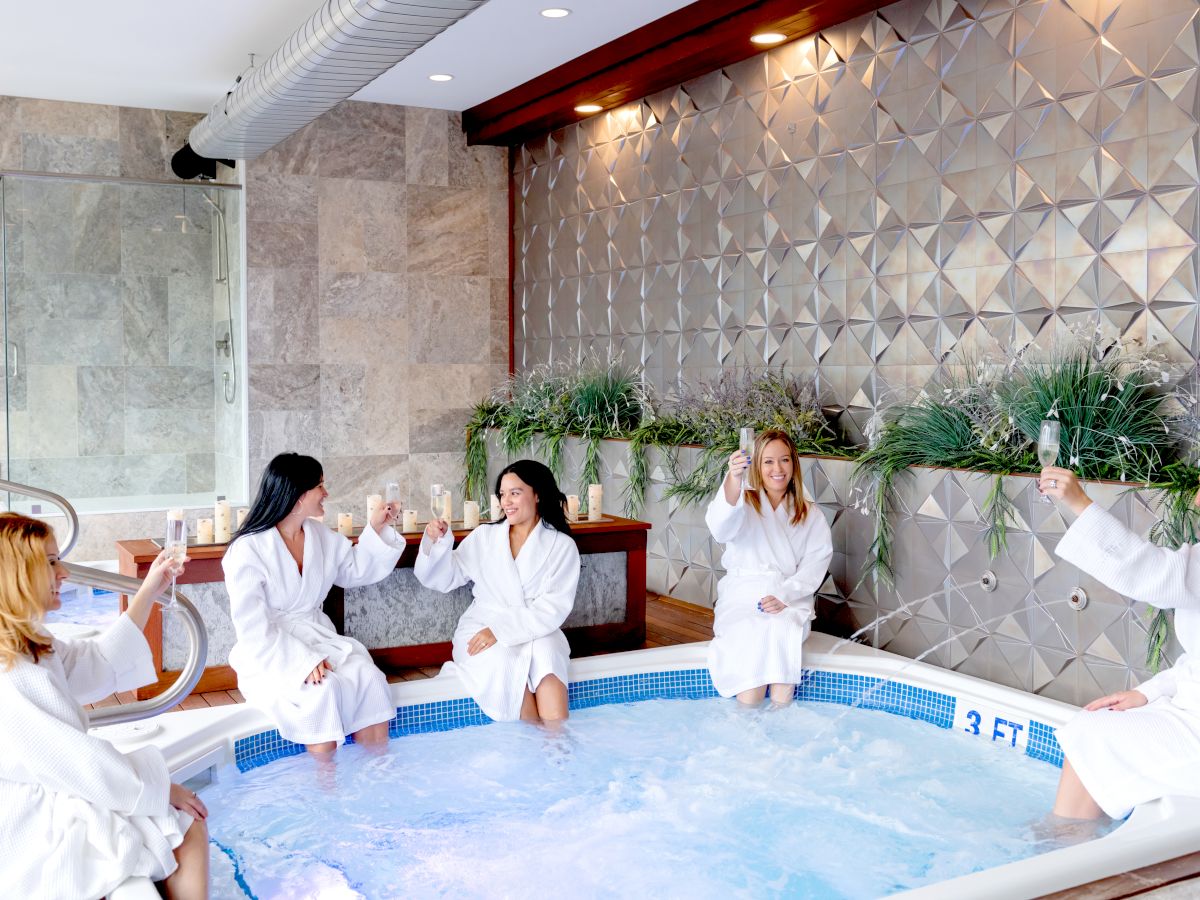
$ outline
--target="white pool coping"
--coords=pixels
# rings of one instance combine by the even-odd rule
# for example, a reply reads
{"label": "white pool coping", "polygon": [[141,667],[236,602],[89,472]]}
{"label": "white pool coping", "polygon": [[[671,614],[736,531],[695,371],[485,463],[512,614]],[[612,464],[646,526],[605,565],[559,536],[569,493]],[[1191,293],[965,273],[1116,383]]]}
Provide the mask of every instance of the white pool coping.
{"label": "white pool coping", "polygon": [[[906,900],[974,900],[1032,898],[1195,852],[1200,848],[1200,798],[1170,797],[1139,806],[1123,825],[1099,839],[895,895]],[[1075,707],[858,644],[842,644],[831,654],[837,640],[815,632],[806,643],[806,668],[895,679],[906,684],[957,696],[955,721],[950,731],[962,739],[988,739],[1012,744],[1013,752],[1023,752],[1030,719],[1057,728],[1078,712]],[[122,751],[153,743],[163,751],[175,781],[184,781],[212,767],[233,763],[235,741],[274,728],[262,713],[246,704],[169,713],[143,723],[97,729],[92,733],[111,739]],[[695,643],[571,660],[571,682],[614,676],[704,668],[708,643]],[[468,697],[449,663],[436,678],[390,685],[396,707]],[[158,896],[148,881],[139,878],[114,892],[111,900],[139,900]]]}

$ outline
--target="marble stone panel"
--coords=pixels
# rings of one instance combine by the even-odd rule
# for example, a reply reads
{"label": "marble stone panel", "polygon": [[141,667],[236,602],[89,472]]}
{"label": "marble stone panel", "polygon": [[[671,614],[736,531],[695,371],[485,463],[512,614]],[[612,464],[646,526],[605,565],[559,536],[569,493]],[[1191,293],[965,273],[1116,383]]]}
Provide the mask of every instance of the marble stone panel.
{"label": "marble stone panel", "polygon": [[17,115],[21,130],[27,133],[58,136],[88,137],[105,140],[117,140],[119,136],[119,108],[115,106],[39,99],[38,98],[12,98],[12,111]]}
{"label": "marble stone panel", "polygon": [[302,363],[314,361],[318,357],[320,339],[318,274],[315,269],[275,269],[272,281],[272,313],[274,325],[271,345],[274,349],[276,361],[282,363]]}
{"label": "marble stone panel", "polygon": [[78,440],[78,389],[75,367],[66,365],[29,365],[24,369],[27,398],[25,411],[9,410],[9,453],[14,457],[57,457],[75,454]]}
{"label": "marble stone panel", "polygon": [[120,366],[82,366],[77,369],[78,423],[78,451],[80,455],[119,455],[125,453],[125,432],[124,409],[125,389],[124,368]]}
{"label": "marble stone panel", "polygon": [[120,205],[120,186],[112,184],[78,184],[73,186],[73,213],[71,225],[72,242],[71,271],[82,273],[104,273],[117,274],[122,271],[122,234],[118,225]]}
{"label": "marble stone panel", "polygon": [[211,304],[208,300],[213,280],[206,274],[196,275],[175,275],[168,278],[168,328],[169,362],[171,366],[212,366],[215,360],[215,347],[212,337]]}
{"label": "marble stone panel", "polygon": [[211,367],[189,366],[128,366],[126,377],[126,404],[129,409],[175,409],[205,411],[211,414],[213,391],[213,372]]}
{"label": "marble stone panel", "polygon": [[123,418],[126,452],[142,454],[200,452],[211,454],[213,449],[213,411],[210,404],[208,408],[127,408]]}
{"label": "marble stone panel", "polygon": [[123,315],[120,277],[115,275],[72,275],[61,276],[63,292],[61,307],[52,305],[45,311],[45,315],[51,318],[89,319],[107,319],[120,320]]}
{"label": "marble stone panel", "polygon": [[179,186],[126,184],[120,187],[120,224],[123,229],[154,231],[169,233],[207,233],[213,230],[211,207],[202,199],[203,188],[183,184]]}
{"label": "marble stone panel", "polygon": [[[206,667],[227,665],[230,651],[236,642],[236,633],[231,619],[228,592],[223,581],[180,585],[179,589],[197,609],[208,634],[208,651]],[[187,658],[188,646],[187,633],[177,615],[167,608],[163,615],[163,667],[168,670],[182,670]]]}
{"label": "marble stone panel", "polygon": [[261,222],[247,232],[247,266],[252,267],[270,268],[315,267],[318,261],[318,230],[316,221],[304,222]]}
{"label": "marble stone panel", "polygon": [[406,181],[410,184],[444,186],[448,185],[448,137],[451,126],[449,122],[451,115],[443,110],[410,107],[405,110]]}
{"label": "marble stone panel", "polygon": [[487,193],[479,189],[445,188],[415,185],[410,187],[407,198],[408,244],[408,268],[409,272],[437,275],[489,275],[488,241],[489,227]]}
{"label": "marble stone panel", "polygon": [[[464,441],[465,427],[471,413],[470,408],[449,408],[441,406],[433,409],[420,408],[409,408],[409,444],[412,453],[452,452],[461,450]],[[428,398],[415,398],[411,401],[416,403],[427,402]]]}
{"label": "marble stone panel", "polygon": [[0,96],[0,168],[13,170],[21,168],[23,160],[22,141],[19,106],[19,98],[8,96]]}
{"label": "marble stone panel", "polygon": [[256,174],[246,187],[246,218],[248,223],[275,222],[307,223],[315,220],[317,209],[317,179],[311,176],[287,175],[264,171]]}
{"label": "marble stone panel", "polygon": [[508,148],[483,145],[469,146],[461,122],[461,114],[451,113],[447,118],[448,184],[453,187],[482,188],[504,188],[507,194],[508,170]]}
{"label": "marble stone panel", "polygon": [[565,623],[565,627],[584,626],[624,622],[626,613],[627,591],[627,554],[623,552],[581,554],[581,571],[574,606]]}
{"label": "marble stone panel", "polygon": [[318,119],[319,131],[317,142],[318,152],[318,174],[323,178],[349,178],[384,181],[404,181],[406,176],[405,159],[405,140],[402,124],[399,133],[389,134],[355,131],[330,130]]}
{"label": "marble stone panel", "polygon": [[13,459],[14,479],[44,487],[72,498],[115,498],[129,496],[184,493],[186,486],[186,464],[183,454],[139,455],[27,459]]}
{"label": "marble stone panel", "polygon": [[202,118],[203,114],[140,108],[121,107],[119,111],[119,134],[121,174],[126,177],[152,179],[175,178],[169,166],[171,157],[187,140],[192,127]]}
{"label": "marble stone panel", "polygon": [[294,410],[317,409],[320,404],[320,366],[297,364],[292,365],[276,364],[257,365],[251,362],[249,377],[249,401],[251,410]]}
{"label": "marble stone panel", "polygon": [[275,363],[279,361],[275,348],[274,278],[276,270],[271,269],[249,268],[246,275],[246,289],[247,297],[246,310],[247,332],[246,336],[249,358],[256,363]]}
{"label": "marble stone panel", "polygon": [[316,123],[311,123],[275,146],[258,158],[246,164],[246,178],[245,185],[250,186],[259,173],[307,176],[317,176],[319,156],[317,147],[318,135],[318,127]]}
{"label": "marble stone panel", "polygon": [[215,454],[210,452],[188,452],[186,456],[186,470],[187,492],[191,494],[200,493],[216,493],[215,464]]}
{"label": "marble stone panel", "polygon": [[329,514],[336,510],[353,511],[356,517],[365,515],[365,498],[372,493],[383,493],[383,487],[389,481],[397,481],[403,487],[407,479],[409,457],[404,454],[387,454],[383,455],[355,455],[341,456],[325,455],[320,457],[325,475],[327,488],[331,493],[326,505]]}
{"label": "marble stone panel", "polygon": [[[250,459],[265,462],[281,452],[292,451],[316,457],[320,457],[320,409],[282,410],[264,410],[253,408],[249,414],[248,429],[249,444],[248,455]],[[251,482],[256,484],[258,472],[254,470],[251,475]]]}
{"label": "marble stone panel", "polygon": [[87,137],[55,136],[25,132],[22,138],[22,168],[28,171],[35,172],[113,176],[120,176],[119,141]]}
{"label": "marble stone panel", "polygon": [[445,276],[411,276],[409,280],[409,359],[414,362],[438,363],[451,360],[477,361],[490,358],[493,329],[491,325],[491,285],[488,279]]}
{"label": "marble stone panel", "polygon": [[123,317],[122,326],[122,359],[126,365],[166,366],[169,362],[169,281],[165,276],[121,276],[120,282]]}
{"label": "marble stone panel", "polygon": [[511,282],[506,278],[491,278],[490,283],[490,321],[491,335],[489,361],[495,364],[508,366],[511,355],[511,336],[508,325],[511,312]]}
{"label": "marble stone panel", "polygon": [[77,365],[109,365],[119,361],[123,344],[122,322],[111,320],[46,319],[30,322],[26,329],[25,354],[28,366],[53,365],[67,361]]}
{"label": "marble stone panel", "polygon": [[362,365],[322,365],[320,377],[322,445],[322,455],[352,456],[362,452],[360,437],[364,422],[364,384],[366,377],[366,367]]}
{"label": "marble stone panel", "polygon": [[145,231],[137,229],[122,229],[121,234],[121,273],[129,275],[170,276],[175,275],[192,275],[212,272],[211,248],[211,236],[206,233],[189,233],[158,231]]}
{"label": "marble stone panel", "polygon": [[403,143],[407,118],[407,108],[399,105],[348,100],[340,103],[323,114],[315,123],[322,132],[349,135],[364,141],[376,137],[386,139],[398,139]]}
{"label": "marble stone panel", "polygon": [[409,285],[408,279],[402,275],[376,272],[342,272],[322,270],[320,274],[320,315],[323,321],[332,318],[343,318],[368,320],[376,318],[398,319],[407,316]]}
{"label": "marble stone panel", "polygon": [[403,182],[395,183],[349,179],[323,178],[318,189],[319,257],[322,269],[346,272],[386,271],[401,272],[405,269],[405,243],[406,227],[405,186]]}

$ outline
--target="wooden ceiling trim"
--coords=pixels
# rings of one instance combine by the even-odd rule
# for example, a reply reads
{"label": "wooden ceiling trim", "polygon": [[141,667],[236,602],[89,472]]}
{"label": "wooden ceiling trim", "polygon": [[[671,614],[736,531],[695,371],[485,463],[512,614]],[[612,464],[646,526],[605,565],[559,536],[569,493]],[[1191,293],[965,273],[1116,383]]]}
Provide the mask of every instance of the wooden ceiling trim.
{"label": "wooden ceiling trim", "polygon": [[748,37],[757,32],[778,31],[794,41],[890,4],[877,0],[700,0],[589,52],[463,113],[463,125],[470,144],[515,145],[586,118],[573,110],[580,103],[597,103],[609,109],[682,83],[769,50],[751,43]]}

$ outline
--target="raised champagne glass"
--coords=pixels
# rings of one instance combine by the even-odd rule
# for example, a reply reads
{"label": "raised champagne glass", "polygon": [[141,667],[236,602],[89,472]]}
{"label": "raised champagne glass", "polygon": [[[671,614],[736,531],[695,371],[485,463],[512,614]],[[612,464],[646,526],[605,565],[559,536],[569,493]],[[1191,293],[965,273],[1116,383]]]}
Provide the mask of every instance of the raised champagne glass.
{"label": "raised champagne glass", "polygon": [[[747,459],[753,464],[753,453],[755,438],[755,432],[753,428],[749,427],[741,427],[739,434],[739,450],[746,455]],[[743,471],[741,477],[743,491],[749,488],[749,465]]]}
{"label": "raised champagne glass", "polygon": [[[1043,468],[1054,465],[1058,458],[1060,443],[1060,422],[1053,420],[1043,420],[1040,426],[1038,445],[1038,459]],[[1053,502],[1050,496],[1043,494],[1040,501],[1051,506]]]}

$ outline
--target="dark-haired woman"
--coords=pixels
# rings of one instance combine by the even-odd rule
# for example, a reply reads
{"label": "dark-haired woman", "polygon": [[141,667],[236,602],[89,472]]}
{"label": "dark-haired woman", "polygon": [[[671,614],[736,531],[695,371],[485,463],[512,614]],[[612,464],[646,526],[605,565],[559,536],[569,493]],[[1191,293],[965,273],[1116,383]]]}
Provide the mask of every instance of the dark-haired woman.
{"label": "dark-haired woman", "polygon": [[[756,438],[752,460],[739,450],[730,457],[727,476],[706,511],[706,521],[715,541],[725,545],[721,561],[727,572],[718,583],[713,638],[707,655],[712,683],[723,697],[735,696],[743,705],[758,706],[769,691],[773,706],[789,705],[802,675],[802,645],[809,632],[814,606],[814,594],[825,579],[832,554],[831,531],[823,515],[806,500],[795,446],[788,433],[769,429]],[[749,489],[742,489],[742,474],[749,466]]]}
{"label": "dark-haired woman", "polygon": [[546,465],[523,459],[508,466],[497,479],[496,489],[504,515],[500,522],[473,530],[455,550],[447,523],[437,519],[426,528],[415,568],[416,577],[426,586],[445,593],[472,581],[474,601],[461,617],[453,637],[453,658],[461,679],[484,713],[494,720],[556,721],[567,718],[569,647],[560,627],[572,609],[580,572],[579,554],[564,514],[565,499]]}
{"label": "dark-haired woman", "polygon": [[379,582],[393,570],[405,546],[389,524],[397,514],[390,503],[377,511],[355,545],[321,523],[327,492],[320,463],[311,457],[285,452],[268,463],[250,512],[225,553],[223,566],[237,640],[228,657],[246,701],[264,710],[285,739],[306,745],[312,753],[331,754],[348,733],[362,744],[383,745],[387,740],[387,723],[395,713],[386,680],[360,642],[338,634],[321,606],[332,585],[355,587]]}

